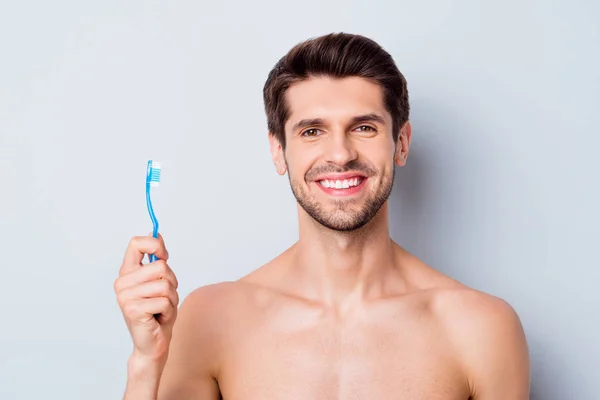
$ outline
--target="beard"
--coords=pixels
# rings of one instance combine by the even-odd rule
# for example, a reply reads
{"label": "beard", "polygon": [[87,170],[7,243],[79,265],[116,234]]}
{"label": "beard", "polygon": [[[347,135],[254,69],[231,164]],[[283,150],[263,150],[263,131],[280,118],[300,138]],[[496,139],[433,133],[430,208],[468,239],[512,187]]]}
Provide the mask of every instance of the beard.
{"label": "beard", "polygon": [[307,192],[303,183],[292,179],[288,169],[288,175],[292,191],[298,203],[310,217],[326,228],[337,231],[346,232],[358,230],[370,222],[388,199],[391,193],[395,176],[395,168],[392,168],[392,174],[382,175],[374,168],[357,161],[352,161],[344,167],[327,166],[323,167],[317,167],[308,171],[304,178],[304,182],[312,182],[311,176],[326,173],[341,173],[350,171],[361,172],[370,180],[376,179],[365,200],[359,201],[364,203],[361,208],[358,204],[359,200],[354,199],[330,200],[333,210],[328,210],[312,196]]}

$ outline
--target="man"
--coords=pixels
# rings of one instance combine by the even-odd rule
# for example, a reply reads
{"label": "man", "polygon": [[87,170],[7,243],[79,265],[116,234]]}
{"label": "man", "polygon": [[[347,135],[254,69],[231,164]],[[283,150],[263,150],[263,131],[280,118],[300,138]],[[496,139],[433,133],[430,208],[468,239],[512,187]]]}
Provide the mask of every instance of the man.
{"label": "man", "polygon": [[[518,316],[505,301],[466,287],[429,267],[390,239],[388,223],[388,201],[396,167],[405,165],[412,136],[406,82],[388,53],[373,41],[358,35],[331,34],[300,43],[278,62],[267,78],[264,95],[272,157],[278,174],[287,174],[298,205],[299,241],[276,258],[238,281],[205,286],[189,294],[178,311],[177,280],[167,264],[168,254],[162,238],[135,237],[130,244],[114,287],[135,347],[129,361],[125,399],[198,400],[338,399],[475,400],[526,400],[529,394],[529,362],[526,340]],[[142,266],[143,254],[154,254],[161,260]]]}

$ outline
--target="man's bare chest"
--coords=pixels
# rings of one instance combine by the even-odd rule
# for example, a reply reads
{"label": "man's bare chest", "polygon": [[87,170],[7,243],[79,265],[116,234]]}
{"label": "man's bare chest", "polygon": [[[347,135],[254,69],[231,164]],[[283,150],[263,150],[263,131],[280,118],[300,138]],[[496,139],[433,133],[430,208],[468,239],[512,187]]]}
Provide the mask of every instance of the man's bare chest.
{"label": "man's bare chest", "polygon": [[245,332],[228,350],[222,361],[218,380],[224,400],[281,399],[291,400],[328,399],[334,400],[387,399],[465,400],[469,398],[467,383],[448,341],[438,331],[427,325],[409,324],[400,328],[394,325],[379,324],[374,326],[358,326],[339,329],[319,325],[304,327],[304,329],[266,327]]}

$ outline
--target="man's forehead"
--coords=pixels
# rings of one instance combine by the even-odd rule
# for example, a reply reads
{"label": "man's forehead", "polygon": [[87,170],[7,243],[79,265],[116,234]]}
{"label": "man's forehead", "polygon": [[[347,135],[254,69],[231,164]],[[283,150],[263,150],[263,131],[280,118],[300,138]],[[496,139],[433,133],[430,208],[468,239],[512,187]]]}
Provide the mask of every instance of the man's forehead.
{"label": "man's forehead", "polygon": [[293,124],[302,119],[311,118],[319,118],[326,119],[333,118],[337,119],[352,118],[358,115],[379,114],[385,118],[389,116],[385,108],[383,100],[383,91],[379,85],[363,78],[354,77],[346,78],[312,77],[306,80],[293,84],[286,93],[286,102],[288,107],[289,115],[286,125]]}

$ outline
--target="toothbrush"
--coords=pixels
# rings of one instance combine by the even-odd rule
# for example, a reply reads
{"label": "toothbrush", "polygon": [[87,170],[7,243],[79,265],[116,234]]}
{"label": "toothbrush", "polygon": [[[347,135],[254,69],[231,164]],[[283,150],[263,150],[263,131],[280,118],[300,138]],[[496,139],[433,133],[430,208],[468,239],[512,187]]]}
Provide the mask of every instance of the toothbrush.
{"label": "toothbrush", "polygon": [[[146,199],[148,211],[153,224],[153,237],[158,239],[158,234],[159,224],[154,212],[150,195],[151,187],[155,187],[159,186],[160,179],[161,175],[161,166],[160,162],[149,160],[147,165],[146,188]],[[150,262],[153,262],[157,260],[157,258],[154,254],[150,254],[149,257]]]}

